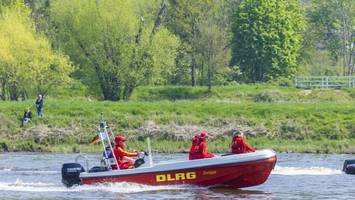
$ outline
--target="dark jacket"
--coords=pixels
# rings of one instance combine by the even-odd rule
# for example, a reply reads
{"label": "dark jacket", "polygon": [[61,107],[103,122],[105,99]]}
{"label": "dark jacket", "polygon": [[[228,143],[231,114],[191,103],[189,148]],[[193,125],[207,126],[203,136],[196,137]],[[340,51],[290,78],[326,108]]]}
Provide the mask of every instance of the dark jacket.
{"label": "dark jacket", "polygon": [[43,106],[43,97],[42,99],[38,99],[36,100],[36,104],[37,108],[42,108]]}
{"label": "dark jacket", "polygon": [[32,114],[31,111],[25,111],[23,117],[24,118],[32,118]]}

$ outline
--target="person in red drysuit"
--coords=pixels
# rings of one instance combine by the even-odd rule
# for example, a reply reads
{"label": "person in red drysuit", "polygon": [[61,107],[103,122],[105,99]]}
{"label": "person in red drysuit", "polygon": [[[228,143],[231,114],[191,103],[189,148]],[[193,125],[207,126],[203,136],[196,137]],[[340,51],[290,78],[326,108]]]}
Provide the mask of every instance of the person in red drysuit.
{"label": "person in red drysuit", "polygon": [[[125,151],[125,140],[124,136],[117,136],[116,135],[115,140],[114,154],[117,160],[118,166],[119,164],[119,169],[126,169],[133,168],[134,164],[134,160],[128,157],[134,157],[138,156],[138,152],[131,152]],[[117,169],[117,167],[116,165],[111,168],[113,169]]]}
{"label": "person in red drysuit", "polygon": [[198,159],[210,158],[214,157],[214,155],[208,152],[207,144],[207,140],[208,136],[206,132],[202,132],[199,136],[198,138],[198,142],[195,146],[195,148],[190,151],[190,155],[192,155],[188,158],[191,160]]}
{"label": "person in red drysuit", "polygon": [[236,131],[234,134],[231,145],[231,150],[233,154],[241,154],[249,152],[255,152],[255,148],[252,147],[247,144],[244,135],[244,133],[240,131]]}
{"label": "person in red drysuit", "polygon": [[193,159],[196,148],[196,146],[197,146],[199,142],[199,138],[200,134],[197,134],[193,137],[192,142],[189,153],[189,160],[192,160]]}

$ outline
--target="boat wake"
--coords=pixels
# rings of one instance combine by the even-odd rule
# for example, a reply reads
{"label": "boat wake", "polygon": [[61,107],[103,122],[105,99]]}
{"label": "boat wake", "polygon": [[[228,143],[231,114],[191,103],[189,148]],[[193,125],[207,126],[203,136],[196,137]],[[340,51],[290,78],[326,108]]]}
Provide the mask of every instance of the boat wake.
{"label": "boat wake", "polygon": [[341,170],[323,167],[287,167],[275,166],[274,171],[273,169],[272,174],[283,175],[292,175],[290,176],[297,175],[337,175],[342,174],[342,171]]}
{"label": "boat wake", "polygon": [[[124,183],[110,183],[91,185],[85,185],[75,186],[68,188],[61,184],[50,183],[36,182],[33,183],[29,182],[24,182],[18,179],[13,183],[0,182],[0,191],[8,191],[31,192],[67,192],[71,193],[76,192],[84,192],[88,191],[89,192],[93,191],[98,192],[123,193],[123,194],[128,193],[137,193],[151,191],[171,191],[192,190],[191,186],[151,186],[139,184],[122,182]],[[198,187],[195,188],[198,189]]]}
{"label": "boat wake", "polygon": [[0,168],[0,174],[3,173],[19,174],[22,175],[34,175],[51,174],[60,174],[60,171],[51,171],[45,170],[31,169],[13,168]]}

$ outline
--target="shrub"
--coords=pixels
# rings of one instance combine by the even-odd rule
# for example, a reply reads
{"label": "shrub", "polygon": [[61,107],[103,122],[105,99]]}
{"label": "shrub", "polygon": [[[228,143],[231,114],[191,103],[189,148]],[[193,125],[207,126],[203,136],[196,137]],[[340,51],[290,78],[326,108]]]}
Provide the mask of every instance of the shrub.
{"label": "shrub", "polygon": [[270,82],[270,84],[279,86],[284,87],[292,87],[294,86],[294,82],[291,78],[281,77],[277,79]]}
{"label": "shrub", "polygon": [[303,131],[302,125],[292,120],[284,120],[283,122],[282,120],[279,126],[279,131],[278,135],[283,139],[292,139],[301,140],[306,139],[306,135],[304,129]]}
{"label": "shrub", "polygon": [[280,92],[275,90],[273,91],[267,91],[256,94],[254,100],[256,102],[277,102],[284,99],[284,98]]}

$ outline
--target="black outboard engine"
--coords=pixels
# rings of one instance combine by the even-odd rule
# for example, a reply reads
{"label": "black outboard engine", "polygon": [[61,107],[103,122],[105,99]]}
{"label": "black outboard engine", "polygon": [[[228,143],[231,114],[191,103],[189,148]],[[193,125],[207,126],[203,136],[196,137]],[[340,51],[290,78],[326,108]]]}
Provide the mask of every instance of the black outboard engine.
{"label": "black outboard engine", "polygon": [[80,181],[79,174],[85,171],[83,167],[80,164],[76,163],[64,163],[62,167],[62,183],[68,187],[82,183]]}
{"label": "black outboard engine", "polygon": [[347,174],[351,174],[355,175],[355,160],[345,160],[343,167],[343,171]]}

